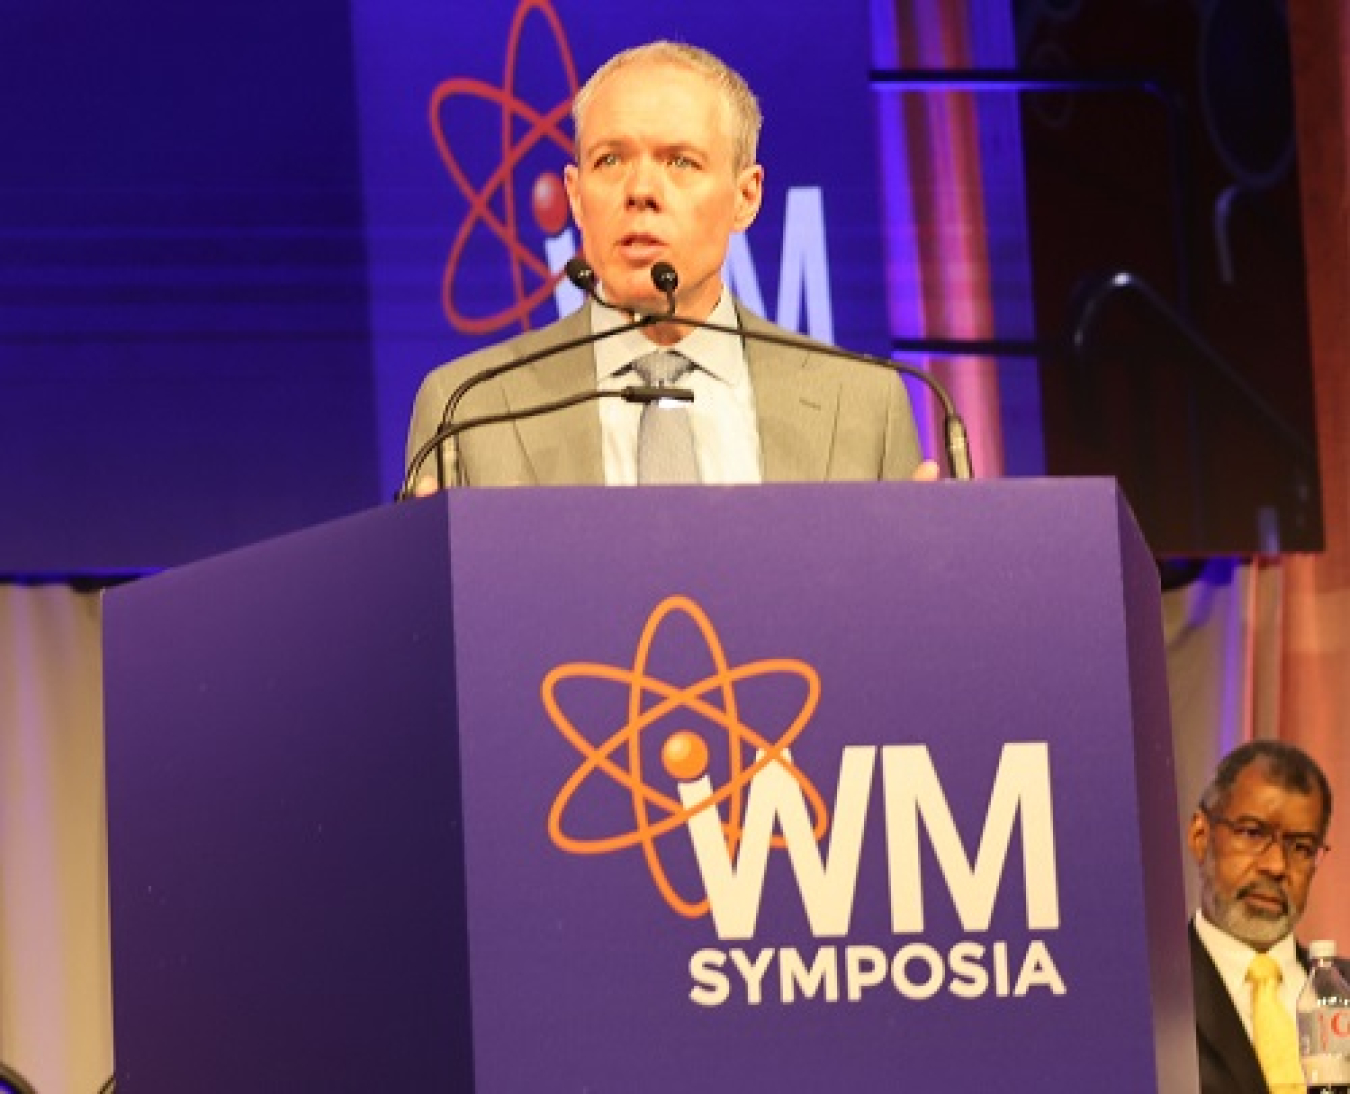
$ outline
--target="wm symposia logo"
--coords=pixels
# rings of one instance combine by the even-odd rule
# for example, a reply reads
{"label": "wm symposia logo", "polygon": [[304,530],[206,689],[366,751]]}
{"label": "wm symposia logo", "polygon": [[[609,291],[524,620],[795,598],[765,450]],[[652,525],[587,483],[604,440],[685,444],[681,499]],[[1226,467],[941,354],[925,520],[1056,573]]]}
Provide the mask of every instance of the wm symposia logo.
{"label": "wm symposia logo", "polygon": [[[785,851],[811,935],[818,940],[844,940],[804,956],[797,948],[700,950],[690,958],[691,1000],[712,1007],[729,1001],[738,981],[752,1004],[775,982],[785,1003],[801,996],[851,1000],[888,981],[901,995],[922,1000],[944,990],[962,996],[1023,996],[1036,989],[1062,995],[1066,989],[1044,938],[1030,936],[1059,930],[1060,912],[1048,746],[1042,742],[1004,742],[974,862],[970,860],[926,745],[844,745],[835,799],[830,807],[790,753],[815,714],[822,687],[817,670],[801,661],[781,657],[733,666],[706,611],[687,596],[670,596],[654,609],[642,629],[631,666],[583,662],[562,664],[547,674],[540,690],[549,718],[582,759],[558,793],[548,816],[549,835],[559,850],[584,857],[640,850],[653,883],[671,910],[690,918],[709,916],[722,942],[753,940],[774,849]],[[850,938],[868,809],[876,771],[880,772],[891,934],[909,939],[896,948]],[[696,630],[713,667],[701,680],[676,684],[650,674],[653,645],[664,624],[681,617]],[[626,720],[608,735],[578,725],[559,698],[560,686],[575,682],[626,690]],[[967,938],[941,950],[923,939],[926,925],[922,844],[925,840]],[[988,937],[1015,830],[1020,826],[1026,934],[994,940]],[[754,727],[737,692],[755,682],[802,697],[776,734]],[[571,818],[589,794],[627,801],[620,829],[582,835]],[[672,838],[692,846],[699,892],[679,891],[662,852]],[[648,778],[657,755],[676,792],[661,792]],[[617,813],[591,810],[589,820]],[[778,978],[765,975],[776,961]]]}
{"label": "wm symposia logo", "polygon": [[[559,849],[581,855],[598,855],[640,845],[655,884],[673,911],[695,918],[709,911],[709,900],[681,896],[672,885],[657,848],[659,838],[686,825],[698,833],[715,828],[728,856],[734,856],[742,840],[746,791],[755,777],[770,767],[796,784],[811,803],[815,815],[811,838],[820,839],[829,824],[823,801],[807,777],[790,762],[787,749],[803,731],[816,708],[820,689],[818,673],[804,662],[785,659],[766,660],[732,668],[708,616],[699,605],[683,596],[668,597],[652,612],[641,634],[632,668],[579,662],[554,669],[543,681],[543,703],[555,725],[582,756],[584,761],[563,787],[549,814],[549,834]],[[627,722],[606,740],[594,744],[570,721],[557,700],[557,685],[575,677],[612,682],[628,689]],[[713,661],[714,673],[690,685],[678,687],[647,675],[652,645],[664,621],[675,613],[683,613],[696,626]],[[736,687],[745,680],[779,674],[796,675],[808,686],[799,712],[778,739],[770,741],[741,720]],[[725,734],[727,778],[714,790],[708,774],[710,753],[703,736],[685,728],[672,732],[659,750],[663,766],[679,785],[680,800],[652,789],[643,778],[642,736],[672,716],[685,712],[699,717]],[[634,827],[625,832],[590,838],[573,837],[565,830],[565,814],[574,797],[592,777],[609,778],[631,797]],[[724,805],[728,819],[719,818]]]}

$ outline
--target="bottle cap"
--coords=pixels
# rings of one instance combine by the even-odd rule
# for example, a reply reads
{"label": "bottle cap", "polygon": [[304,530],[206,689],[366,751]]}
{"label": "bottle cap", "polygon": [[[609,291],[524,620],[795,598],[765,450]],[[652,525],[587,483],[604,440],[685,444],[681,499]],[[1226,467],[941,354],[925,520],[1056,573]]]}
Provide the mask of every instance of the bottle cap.
{"label": "bottle cap", "polygon": [[1312,959],[1321,959],[1334,958],[1336,955],[1336,944],[1334,940],[1318,940],[1310,943],[1309,950],[1309,954]]}

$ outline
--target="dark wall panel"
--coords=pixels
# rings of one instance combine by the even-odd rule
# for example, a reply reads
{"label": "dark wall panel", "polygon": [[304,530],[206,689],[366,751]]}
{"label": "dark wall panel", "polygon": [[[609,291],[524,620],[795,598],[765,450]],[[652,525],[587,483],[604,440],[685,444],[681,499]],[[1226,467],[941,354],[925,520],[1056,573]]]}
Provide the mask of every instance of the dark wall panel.
{"label": "dark wall panel", "polygon": [[[1023,115],[1038,329],[1046,340],[1079,335],[1044,360],[1042,392],[1048,468],[1054,474],[1116,474],[1121,481],[1156,552],[1183,555],[1315,550],[1323,545],[1294,117],[1285,9],[1278,0],[1112,2],[1063,6],[1020,3],[1020,61],[1025,68],[1084,76],[1080,90],[1025,94]],[[1097,308],[1082,309],[1095,287]]]}
{"label": "dark wall panel", "polygon": [[59,0],[9,8],[6,59],[0,73],[0,392],[0,575],[131,571],[173,564],[361,508],[378,500],[355,108],[348,8],[312,0],[196,5],[150,0],[113,5]]}

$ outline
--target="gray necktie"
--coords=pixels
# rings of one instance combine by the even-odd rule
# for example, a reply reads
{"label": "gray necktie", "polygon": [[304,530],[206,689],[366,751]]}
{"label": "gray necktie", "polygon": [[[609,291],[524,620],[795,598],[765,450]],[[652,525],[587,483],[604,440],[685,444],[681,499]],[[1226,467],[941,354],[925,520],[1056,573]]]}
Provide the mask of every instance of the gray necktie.
{"label": "gray necktie", "polygon": [[[687,403],[650,403],[643,406],[639,432],[637,455],[638,482],[642,484],[657,483],[696,483],[700,480]],[[657,351],[634,362],[633,368],[647,385],[662,386],[676,384],[692,367],[692,362],[680,354],[670,351]]]}

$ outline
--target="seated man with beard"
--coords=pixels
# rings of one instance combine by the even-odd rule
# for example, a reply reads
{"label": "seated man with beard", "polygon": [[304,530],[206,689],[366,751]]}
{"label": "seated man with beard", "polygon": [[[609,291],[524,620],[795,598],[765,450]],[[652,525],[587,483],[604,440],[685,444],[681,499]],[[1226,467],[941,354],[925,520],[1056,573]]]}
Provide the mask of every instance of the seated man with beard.
{"label": "seated man with beard", "polygon": [[1189,825],[1188,844],[1200,871],[1201,905],[1191,924],[1190,937],[1198,1055],[1203,1094],[1300,1094],[1305,1090],[1299,1061],[1294,1005],[1306,979],[1307,952],[1295,942],[1293,932],[1305,907],[1316,870],[1325,852],[1324,842],[1332,810],[1332,794],[1325,775],[1315,761],[1295,746],[1273,741],[1254,741],[1239,747],[1222,760]]}

